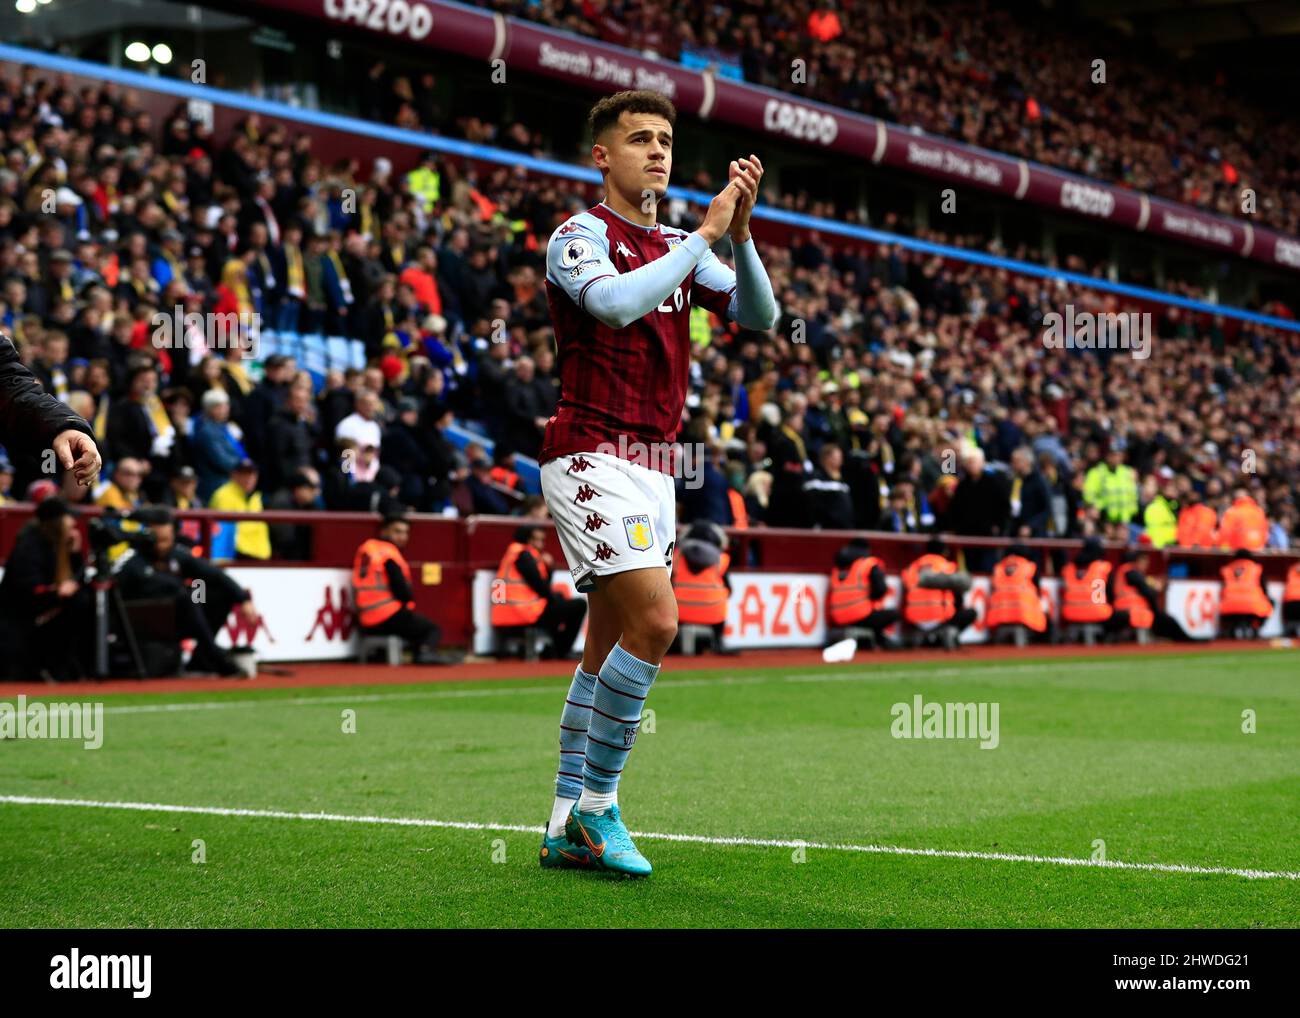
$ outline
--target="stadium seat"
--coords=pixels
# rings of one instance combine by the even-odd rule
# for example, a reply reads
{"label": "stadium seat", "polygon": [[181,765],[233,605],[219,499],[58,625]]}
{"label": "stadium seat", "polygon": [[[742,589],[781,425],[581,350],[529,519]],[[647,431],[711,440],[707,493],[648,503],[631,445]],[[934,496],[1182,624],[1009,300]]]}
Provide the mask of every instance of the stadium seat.
{"label": "stadium seat", "polygon": [[403,661],[403,641],[401,637],[393,635],[362,635],[359,640],[359,648],[357,658],[360,663],[367,663],[376,652],[383,651],[388,666],[400,666]]}
{"label": "stadium seat", "polygon": [[1092,646],[1102,641],[1104,636],[1104,626],[1097,624],[1066,624],[1064,631],[1064,641],[1068,643],[1082,643],[1087,646]]}
{"label": "stadium seat", "polygon": [[842,638],[851,638],[857,641],[860,649],[873,649],[877,646],[876,634],[874,630],[861,627],[849,626],[844,628]]}
{"label": "stadium seat", "polygon": [[711,649],[717,650],[714,631],[711,626],[691,624],[680,624],[678,630],[680,653],[685,656],[694,656],[699,652],[698,648],[701,641],[707,642]]}
{"label": "stadium seat", "polygon": [[527,661],[538,661],[540,647],[549,646],[549,639],[540,627],[528,626],[522,627],[496,628],[497,646],[496,656],[501,657],[517,657]]}
{"label": "stadium seat", "polygon": [[1017,647],[1024,647],[1029,643],[1031,631],[1026,626],[1017,624],[998,625],[991,631],[990,640],[991,644],[1012,643]]}
{"label": "stadium seat", "polygon": [[959,643],[960,633],[955,627],[949,624],[936,625],[925,628],[921,628],[904,622],[903,627],[903,645],[917,648],[929,646],[941,647],[947,650],[954,650]]}

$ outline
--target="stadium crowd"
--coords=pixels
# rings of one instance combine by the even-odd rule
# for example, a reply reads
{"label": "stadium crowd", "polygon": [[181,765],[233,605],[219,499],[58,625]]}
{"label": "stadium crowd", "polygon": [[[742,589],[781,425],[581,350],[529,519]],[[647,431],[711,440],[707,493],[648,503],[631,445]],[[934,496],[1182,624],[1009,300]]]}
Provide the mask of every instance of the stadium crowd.
{"label": "stadium crowd", "polygon": [[[543,272],[546,239],[570,215],[597,200],[588,187],[501,167],[479,170],[430,155],[405,175],[385,161],[324,165],[312,155],[312,138],[250,116],[223,147],[179,110],[160,127],[111,88],[77,90],[27,70],[0,86],[0,322],[42,383],[91,422],[106,454],[105,482],[88,498],[123,510],[150,503],[238,510],[280,507],[545,515],[540,499],[523,495],[514,456],[534,456],[558,395]],[[1156,310],[1151,357],[1045,348],[1042,317],[1049,312],[1122,310],[1112,298],[992,268],[945,261],[894,246],[839,246],[809,231],[779,245],[759,243],[784,314],[773,335],[746,333],[695,310],[691,390],[682,437],[706,451],[700,476],[682,480],[682,520],[1002,535],[1104,536],[1171,544],[1181,509],[1202,501],[1226,528],[1231,506],[1249,497],[1267,516],[1267,546],[1287,547],[1296,539],[1300,392],[1291,364],[1300,347],[1297,334]],[[368,365],[315,378],[290,358],[214,342],[203,330],[159,341],[154,315],[174,310],[259,314],[266,328],[346,335],[364,344]],[[254,558],[307,558],[303,533],[250,521],[237,526],[232,554]],[[16,499],[45,481],[32,464],[0,462],[0,499]],[[473,426],[493,441],[458,447],[447,434],[454,420]],[[663,218],[691,229],[697,209],[672,200]],[[67,483],[62,494],[74,504],[87,494]]]}
{"label": "stadium crowd", "polygon": [[[1300,232],[1300,138],[1289,110],[1271,108],[1234,88],[1220,71],[1207,80],[1141,42],[1101,33],[1096,26],[1065,24],[1055,10],[1034,11],[1026,4],[1011,10],[980,0],[937,5],[919,0],[886,0],[868,7],[834,0],[792,0],[675,6],[651,0],[491,0],[493,9],[668,59],[733,67],[744,80],[1125,186],[1232,217],[1244,216],[1293,234]],[[1248,213],[1242,204],[1246,187],[1255,191],[1256,209]],[[1095,59],[1105,61],[1105,80],[1098,81]]]}

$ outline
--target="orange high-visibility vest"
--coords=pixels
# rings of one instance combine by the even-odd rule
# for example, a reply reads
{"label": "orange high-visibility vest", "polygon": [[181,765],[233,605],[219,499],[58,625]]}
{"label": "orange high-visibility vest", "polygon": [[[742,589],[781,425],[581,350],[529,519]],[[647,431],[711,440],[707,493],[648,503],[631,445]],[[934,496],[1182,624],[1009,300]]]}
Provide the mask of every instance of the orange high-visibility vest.
{"label": "orange high-visibility vest", "polygon": [[1154,622],[1154,614],[1150,606],[1134,586],[1129,585],[1128,576],[1136,567],[1136,563],[1127,563],[1120,566],[1116,573],[1114,588],[1114,611],[1129,611],[1130,626],[1135,630],[1151,628]]}
{"label": "orange high-visibility vest", "polygon": [[991,591],[986,623],[989,628],[1011,624],[1023,625],[1036,633],[1046,632],[1047,623],[1040,596],[1032,581],[1036,571],[1036,564],[1018,555],[1010,555],[1001,560],[994,569],[991,579]]}
{"label": "orange high-visibility vest", "polygon": [[847,569],[834,569],[831,575],[827,608],[828,618],[832,626],[848,626],[865,618],[873,612],[883,607],[885,599],[874,601],[870,598],[870,576],[875,567],[884,565],[879,559],[872,555],[854,560]]}
{"label": "orange high-visibility vest", "polygon": [[389,541],[373,538],[363,542],[356,553],[352,574],[354,601],[362,628],[369,628],[382,624],[404,607],[414,609],[414,602],[402,603],[397,600],[390,588],[385,564],[391,560],[397,563],[409,585],[411,581],[410,569],[401,552]]}
{"label": "orange high-visibility vest", "polygon": [[496,483],[513,490],[517,487],[519,478],[517,473],[501,466],[493,466],[489,472],[490,479]]}
{"label": "orange high-visibility vest", "polygon": [[1286,584],[1284,589],[1283,598],[1284,603],[1300,602],[1300,561],[1290,567],[1286,575]]}
{"label": "orange high-visibility vest", "polygon": [[1178,518],[1176,542],[1179,546],[1190,547],[1214,547],[1217,517],[1213,509],[1206,505],[1201,504],[1186,507],[1181,510]]}
{"label": "orange high-visibility vest", "polygon": [[[1106,581],[1112,569],[1110,562],[1099,560],[1091,563],[1081,575],[1076,564],[1071,562],[1062,572],[1063,594],[1061,613],[1063,621],[1070,623],[1091,623],[1104,622],[1112,616],[1113,608],[1104,598]],[[1103,596],[1099,604],[1092,597],[1095,590],[1102,590]]]}
{"label": "orange high-visibility vest", "polygon": [[1246,549],[1254,551],[1263,549],[1267,545],[1268,531],[1267,519],[1262,509],[1249,497],[1235,501],[1225,512],[1218,536],[1218,544],[1229,549]]}
{"label": "orange high-visibility vest", "polygon": [[1271,614],[1272,609],[1261,584],[1262,568],[1257,562],[1237,558],[1220,569],[1223,583],[1219,607],[1220,616],[1231,615],[1253,615],[1266,620]]}
{"label": "orange high-visibility vest", "polygon": [[687,624],[706,625],[716,625],[725,622],[729,593],[723,580],[730,561],[729,554],[722,552],[718,564],[707,566],[699,572],[693,571],[683,556],[674,556],[672,583],[678,605],[679,621]]}
{"label": "orange high-visibility vest", "polygon": [[[534,624],[543,613],[548,601],[526,583],[517,566],[517,561],[522,553],[532,554],[532,548],[521,542],[512,542],[508,547],[499,565],[492,589],[491,624],[496,627],[524,626]],[[544,561],[537,559],[536,563],[544,580],[549,578],[549,572]]]}
{"label": "orange high-visibility vest", "polygon": [[918,583],[922,572],[929,571],[952,574],[957,571],[956,564],[939,555],[926,553],[916,560],[903,571],[902,578],[905,589],[903,616],[908,623],[921,624],[947,621],[954,617],[956,609],[953,591],[919,587]]}
{"label": "orange high-visibility vest", "polygon": [[748,517],[744,497],[739,491],[729,488],[728,493],[729,502],[733,517],[733,528],[742,530],[748,528]]}

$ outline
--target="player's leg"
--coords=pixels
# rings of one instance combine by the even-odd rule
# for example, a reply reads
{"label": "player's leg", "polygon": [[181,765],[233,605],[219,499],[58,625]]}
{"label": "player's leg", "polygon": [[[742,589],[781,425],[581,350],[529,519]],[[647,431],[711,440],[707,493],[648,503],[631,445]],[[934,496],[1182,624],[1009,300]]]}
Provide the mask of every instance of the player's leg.
{"label": "player's leg", "polygon": [[678,612],[669,574],[675,539],[675,489],[671,476],[635,466],[623,469],[649,513],[623,518],[627,554],[657,558],[655,565],[607,572],[597,578],[602,595],[618,614],[621,633],[599,670],[583,771],[583,792],[568,824],[569,839],[591,850],[603,867],[642,877],[651,873],[651,866],[635,847],[623,822],[617,800],[618,782],[638,733],[645,703],[664,656],[677,634]]}
{"label": "player's leg", "polygon": [[602,866],[631,875],[649,875],[651,867],[632,842],[621,817],[617,801],[618,783],[638,734],[645,703],[659,669],[659,664],[677,632],[677,607],[667,570],[658,565],[600,577],[601,592],[620,614],[622,633],[599,670],[591,711],[583,769],[582,794],[567,823],[569,840],[588,849]]}

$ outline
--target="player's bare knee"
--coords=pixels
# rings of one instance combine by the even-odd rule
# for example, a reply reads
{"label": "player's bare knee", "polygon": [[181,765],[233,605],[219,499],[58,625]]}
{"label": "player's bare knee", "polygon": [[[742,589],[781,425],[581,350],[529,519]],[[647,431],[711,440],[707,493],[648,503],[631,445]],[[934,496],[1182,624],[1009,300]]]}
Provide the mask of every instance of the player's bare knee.
{"label": "player's bare knee", "polygon": [[635,614],[625,625],[625,636],[630,636],[637,645],[652,648],[658,648],[661,653],[669,647],[676,635],[678,623],[676,605],[674,604],[657,605]]}

